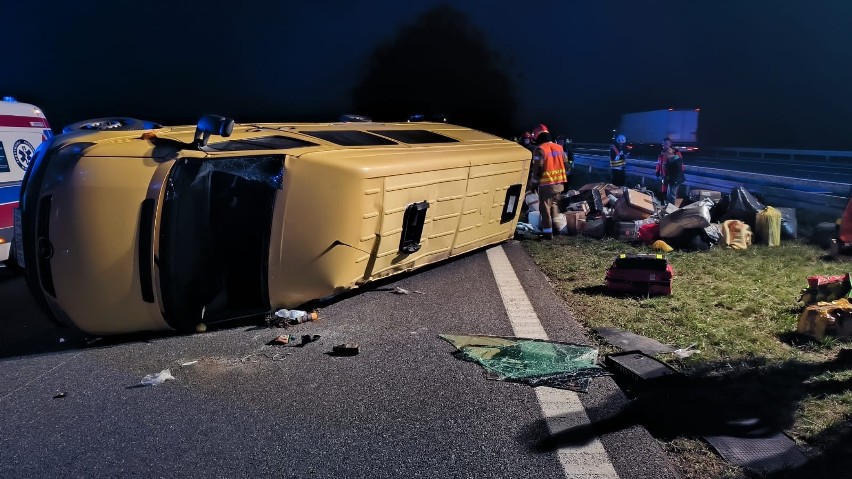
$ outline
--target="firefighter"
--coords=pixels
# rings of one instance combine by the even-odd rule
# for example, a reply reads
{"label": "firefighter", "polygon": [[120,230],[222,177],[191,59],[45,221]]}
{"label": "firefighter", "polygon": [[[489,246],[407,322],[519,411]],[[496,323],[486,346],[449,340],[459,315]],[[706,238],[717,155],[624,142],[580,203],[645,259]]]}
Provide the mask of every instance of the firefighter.
{"label": "firefighter", "polygon": [[681,184],[685,183],[685,167],[681,152],[672,146],[672,140],[666,137],[663,142],[662,149],[657,162],[655,170],[657,178],[662,178],[662,191],[665,195],[667,204],[674,204],[678,196],[678,192]]}
{"label": "firefighter", "polygon": [[533,158],[530,189],[537,189],[539,197],[539,209],[541,217],[541,228],[543,232],[542,238],[549,240],[553,238],[553,229],[552,222],[553,218],[558,212],[558,203],[557,198],[558,194],[564,191],[564,185],[567,181],[565,166],[565,153],[561,146],[553,142],[546,126],[542,124],[537,127],[532,134],[536,147],[533,153]]}
{"label": "firefighter", "polygon": [[626,146],[626,138],[624,134],[619,134],[611,145],[610,152],[611,177],[612,184],[619,187],[624,186],[625,178],[626,160],[629,153]]}

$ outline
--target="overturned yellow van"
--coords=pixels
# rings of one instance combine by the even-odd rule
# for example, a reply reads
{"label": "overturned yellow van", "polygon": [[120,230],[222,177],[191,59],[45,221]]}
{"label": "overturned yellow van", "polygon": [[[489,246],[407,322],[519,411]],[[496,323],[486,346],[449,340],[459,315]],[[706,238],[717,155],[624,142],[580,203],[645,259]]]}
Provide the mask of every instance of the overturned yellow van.
{"label": "overturned yellow van", "polygon": [[84,121],[46,142],[38,149],[24,180],[16,238],[31,291],[55,318],[97,335],[153,330],[192,330],[196,325],[261,314],[331,296],[385,276],[411,270],[512,238],[531,159],[528,150],[512,142],[479,131],[443,123],[344,122],[321,124],[235,124],[230,119],[207,115],[195,126],[167,127],[124,118]]}

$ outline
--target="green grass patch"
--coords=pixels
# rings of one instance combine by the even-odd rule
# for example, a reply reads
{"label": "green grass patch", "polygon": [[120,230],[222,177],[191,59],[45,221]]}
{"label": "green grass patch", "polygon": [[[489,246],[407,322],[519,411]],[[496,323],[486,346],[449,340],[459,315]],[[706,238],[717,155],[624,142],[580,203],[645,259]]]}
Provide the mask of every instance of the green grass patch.
{"label": "green grass patch", "polygon": [[[794,334],[802,305],[797,301],[808,275],[842,274],[852,269],[852,264],[831,261],[819,248],[798,242],[788,242],[779,247],[756,246],[744,251],[715,248],[707,252],[671,252],[667,256],[675,272],[672,295],[661,297],[621,297],[608,295],[604,287],[605,272],[619,253],[652,252],[648,247],[628,245],[611,239],[595,240],[583,237],[558,237],[552,242],[525,241],[524,245],[578,318],[590,328],[617,327],[678,347],[685,347],[694,343],[701,352],[683,361],[661,357],[689,375],[726,375],[736,387],[781,391],[790,420],[785,429],[794,437],[817,452],[832,448],[835,441],[849,438],[852,413],[852,367],[832,363],[839,350],[850,345],[832,339],[809,341]],[[733,469],[708,461],[703,448],[687,442],[690,438],[669,439],[667,449],[686,456],[675,460],[679,463],[707,463],[706,477],[731,477]],[[703,472],[682,469],[686,476],[695,477]]]}

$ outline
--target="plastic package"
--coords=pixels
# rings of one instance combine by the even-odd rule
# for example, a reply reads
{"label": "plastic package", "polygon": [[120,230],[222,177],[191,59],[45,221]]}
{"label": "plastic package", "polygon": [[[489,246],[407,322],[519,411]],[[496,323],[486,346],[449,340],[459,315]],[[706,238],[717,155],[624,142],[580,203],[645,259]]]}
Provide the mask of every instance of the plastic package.
{"label": "plastic package", "polygon": [[530,215],[533,212],[539,212],[539,195],[534,192],[527,192],[524,199],[525,204]]}
{"label": "plastic package", "polygon": [[796,208],[788,208],[780,207],[776,208],[781,214],[781,239],[796,239],[798,235],[797,234],[798,227],[796,213]]}
{"label": "plastic package", "polygon": [[712,244],[718,244],[722,239],[722,232],[720,226],[717,224],[711,224],[705,228],[703,234],[704,238]]}
{"label": "plastic package", "polygon": [[748,248],[752,243],[752,233],[749,225],[739,220],[728,220],[723,223],[721,227],[723,242],[728,248],[744,250]]}
{"label": "plastic package", "polygon": [[781,226],[782,214],[776,209],[770,206],[757,213],[756,218],[756,224],[755,233],[761,243],[771,247],[776,246],[780,246],[781,234]]}
{"label": "plastic package", "polygon": [[145,386],[153,386],[161,384],[167,380],[175,380],[170,371],[170,369],[165,369],[158,373],[146,375],[141,381],[140,385],[141,384]]}
{"label": "plastic package", "polygon": [[743,187],[737,187],[731,192],[729,205],[727,211],[722,218],[726,220],[735,219],[745,222],[753,229],[755,226],[756,216],[758,212],[765,209],[765,206],[761,203],[747,190]]}
{"label": "plastic package", "polygon": [[682,234],[685,230],[692,229],[702,229],[708,227],[711,223],[710,209],[713,204],[712,200],[704,199],[668,214],[660,220],[660,237],[665,238],[674,238]]}
{"label": "plastic package", "polygon": [[528,219],[527,223],[537,230],[541,228],[541,216],[539,210],[530,211],[528,215]]}
{"label": "plastic package", "polygon": [[659,239],[659,224],[655,223],[647,223],[639,226],[637,237],[641,241],[647,245],[654,243],[655,241]]}
{"label": "plastic package", "polygon": [[275,312],[275,316],[276,316],[285,320],[291,324],[298,324],[311,321],[314,321],[318,319],[318,315],[316,311],[309,312],[300,310],[293,310],[281,309]]}
{"label": "plastic package", "polygon": [[554,232],[558,232],[561,234],[568,234],[566,215],[562,213],[555,215],[552,219],[552,228]]}

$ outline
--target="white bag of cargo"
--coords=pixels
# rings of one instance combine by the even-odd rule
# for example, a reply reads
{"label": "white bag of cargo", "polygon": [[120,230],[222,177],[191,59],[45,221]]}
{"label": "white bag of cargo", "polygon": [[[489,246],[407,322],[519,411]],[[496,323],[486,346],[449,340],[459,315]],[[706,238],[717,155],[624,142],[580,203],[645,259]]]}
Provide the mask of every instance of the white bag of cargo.
{"label": "white bag of cargo", "polygon": [[679,236],[684,231],[690,229],[702,229],[708,227],[711,223],[710,208],[714,205],[711,199],[703,199],[664,216],[660,221],[660,238],[674,238]]}

